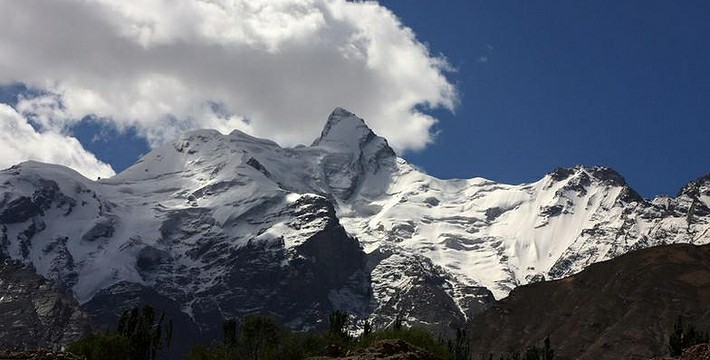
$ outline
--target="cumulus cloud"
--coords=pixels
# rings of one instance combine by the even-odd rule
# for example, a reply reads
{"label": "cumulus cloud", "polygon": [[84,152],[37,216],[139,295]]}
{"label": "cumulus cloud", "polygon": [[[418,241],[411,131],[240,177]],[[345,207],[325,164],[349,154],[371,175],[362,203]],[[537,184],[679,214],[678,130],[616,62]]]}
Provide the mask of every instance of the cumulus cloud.
{"label": "cumulus cloud", "polygon": [[26,160],[31,160],[59,164],[73,168],[88,178],[107,177],[114,175],[113,169],[108,165],[100,161],[92,154],[86,151],[76,138],[52,132],[39,133],[19,114],[12,107],[0,103],[0,155],[0,168],[3,169]]}
{"label": "cumulus cloud", "polygon": [[40,90],[42,95],[24,99],[17,106],[18,110],[43,129],[57,134],[88,115],[104,118],[119,128],[135,127],[154,147],[191,128],[212,128],[225,132],[237,129],[287,145],[309,142],[317,136],[329,112],[338,105],[364,117],[376,132],[388,138],[398,150],[423,149],[432,139],[431,127],[437,120],[420,110],[440,107],[453,109],[457,98],[455,89],[446,77],[449,67],[444,58],[433,55],[393,13],[377,3],[335,0],[0,0],[0,83],[19,82]]}

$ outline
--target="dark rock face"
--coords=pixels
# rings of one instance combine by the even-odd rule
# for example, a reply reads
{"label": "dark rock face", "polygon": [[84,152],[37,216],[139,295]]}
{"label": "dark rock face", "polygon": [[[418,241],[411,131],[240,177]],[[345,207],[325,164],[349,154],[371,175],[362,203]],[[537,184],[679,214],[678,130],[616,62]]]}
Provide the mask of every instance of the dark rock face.
{"label": "dark rock face", "polygon": [[593,178],[605,185],[611,187],[622,187],[623,191],[618,200],[628,203],[635,202],[642,203],[645,201],[642,196],[630,187],[623,176],[616,171],[607,167],[597,166],[591,167],[578,166],[571,168],[558,168],[548,174],[553,181],[562,181],[567,179],[576,174],[579,170],[583,169],[588,173],[583,173],[574,181],[567,186],[564,190],[573,190],[581,194],[586,193],[586,188],[590,185]]}
{"label": "dark rock face", "polygon": [[247,161],[247,164],[263,174],[265,176],[268,178],[271,178],[271,175],[265,167],[258,161],[252,157]]}
{"label": "dark rock face", "polygon": [[57,348],[77,339],[91,329],[91,323],[88,315],[81,311],[77,302],[70,294],[65,294],[58,289],[49,281],[37,275],[32,268],[10,260],[0,260],[0,320],[0,348],[12,349]]}
{"label": "dark rock face", "polygon": [[29,197],[20,197],[8,203],[5,209],[0,216],[0,221],[9,224],[21,222],[25,221],[27,219],[39,214],[41,210]]}
{"label": "dark rock face", "polygon": [[679,196],[688,196],[692,201],[687,211],[688,213],[687,218],[688,224],[692,223],[694,217],[702,217],[710,215],[710,209],[707,203],[702,201],[700,197],[710,197],[710,173],[704,176],[688,183],[679,192]]}
{"label": "dark rock face", "polygon": [[69,205],[68,212],[75,205],[72,199],[66,197],[60,192],[58,184],[52,180],[42,179],[37,179],[38,187],[31,196],[22,196],[12,200],[5,204],[3,199],[0,205],[5,205],[3,210],[0,214],[0,223],[10,224],[23,222],[36,216],[41,215],[55,203],[61,206]]}
{"label": "dark rock face", "polygon": [[578,165],[570,168],[564,168],[560,167],[548,174],[554,181],[561,181],[566,179],[578,172],[581,169],[586,169],[589,173],[589,175],[611,186],[627,186],[627,183],[623,176],[613,169],[601,166],[587,167]]}
{"label": "dark rock face", "polygon": [[[134,283],[120,282],[102,291],[96,295],[88,302],[81,307],[89,313],[102,330],[112,331],[116,329],[121,313],[125,310],[149,304],[159,311],[164,311],[167,318],[172,320],[174,325],[174,338],[169,348],[158,353],[162,359],[170,359],[179,358],[190,350],[194,343],[202,342],[206,343],[216,336],[213,328],[209,334],[204,334],[191,318],[182,311],[179,303],[167,296],[163,295],[152,289]],[[210,314],[218,326],[221,320],[220,314]]]}
{"label": "dark rock face", "polygon": [[82,237],[82,241],[95,241],[101,238],[110,238],[113,234],[115,230],[115,219],[108,217],[104,217],[96,220],[94,224]]}
{"label": "dark rock face", "polygon": [[[252,244],[232,252],[229,257],[234,270],[223,276],[223,285],[196,295],[199,298],[212,298],[223,312],[225,317],[240,318],[245,315],[256,312],[273,314],[279,321],[297,330],[306,330],[327,325],[327,315],[334,310],[328,296],[331,290],[346,287],[350,277],[355,275],[362,268],[364,254],[355,241],[347,236],[341,227],[333,225],[315,234],[297,249],[295,253],[290,253],[278,244]],[[239,265],[249,263],[248,269]]]}
{"label": "dark rock face", "polygon": [[[180,289],[181,277],[191,277],[190,273],[166,277],[155,274],[174,272],[170,259],[164,251],[148,246],[139,251],[136,267],[146,279],[155,279],[154,288],[133,283],[121,282],[101,291],[82,307],[108,328],[115,328],[121,311],[147,303],[164,312],[175,322],[174,343],[163,356],[167,359],[182,357],[195,343],[207,344],[220,337],[222,320],[229,318],[239,318],[252,313],[268,314],[295,330],[317,329],[327,326],[327,316],[336,309],[329,297],[334,289],[346,289],[363,302],[368,303],[370,290],[366,287],[352,286],[353,281],[356,285],[369,284],[364,271],[365,255],[357,241],[349,236],[338,222],[331,205],[319,197],[314,197],[296,204],[299,209],[304,209],[303,218],[295,214],[294,220],[304,225],[314,221],[325,221],[325,226],[292,250],[285,247],[283,241],[250,242],[245,246],[234,248],[220,247],[214,252],[210,246],[202,253],[191,253],[194,258],[205,260],[204,272],[209,272],[216,265],[227,271],[217,273],[210,282],[192,292],[185,292]],[[181,225],[172,220],[170,237],[181,235]],[[215,242],[204,239],[209,244],[226,244],[225,239]],[[164,237],[168,229],[161,229]]]}
{"label": "dark rock face", "polygon": [[573,168],[565,168],[559,167],[549,174],[553,180],[558,181],[560,181],[566,179],[571,176],[575,173],[575,169]]}
{"label": "dark rock face", "polygon": [[[375,309],[371,324],[376,328],[384,328],[392,325],[393,321],[399,316],[405,325],[425,327],[433,333],[448,337],[454,336],[457,329],[464,327],[467,319],[484,310],[495,300],[489,289],[481,287],[457,287],[455,279],[433,264],[429,258],[379,250],[368,255],[368,267],[371,273],[377,272],[371,277],[388,280],[384,282],[373,282],[373,291],[379,307]],[[406,283],[397,290],[390,286],[397,283]],[[452,297],[455,292],[458,296],[460,304],[456,304]]]}
{"label": "dark rock face", "polygon": [[627,184],[626,180],[616,171],[610,168],[604,167],[594,167],[590,169],[590,173],[596,178],[601,180],[610,185],[619,186],[626,186]]}
{"label": "dark rock face", "polygon": [[706,194],[710,193],[710,173],[704,176],[692,181],[687,184],[678,192],[678,196],[685,195],[695,198],[702,194]]}
{"label": "dark rock face", "polygon": [[139,251],[138,256],[136,262],[136,267],[140,273],[144,273],[153,271],[159,269],[160,265],[168,262],[169,256],[167,252],[155,248],[150,246],[147,246]]}
{"label": "dark rock face", "polygon": [[579,274],[556,281],[536,283],[515,288],[507,298],[503,299],[484,312],[474,317],[469,326],[474,352],[495,354],[520,350],[532,345],[540,345],[548,334],[559,359],[601,359],[646,358],[662,355],[667,352],[666,344],[674,323],[679,315],[696,324],[707,324],[710,318],[710,246],[667,245],[632,252],[609,261],[591,265]]}

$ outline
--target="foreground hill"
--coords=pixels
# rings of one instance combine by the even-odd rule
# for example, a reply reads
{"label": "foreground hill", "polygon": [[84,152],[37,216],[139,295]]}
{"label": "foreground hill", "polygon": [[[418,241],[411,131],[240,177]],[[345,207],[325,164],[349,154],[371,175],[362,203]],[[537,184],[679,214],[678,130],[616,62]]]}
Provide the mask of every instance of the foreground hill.
{"label": "foreground hill", "polygon": [[472,321],[470,327],[474,351],[507,352],[540,344],[548,334],[559,359],[645,359],[666,354],[669,335],[679,315],[688,323],[692,322],[702,330],[710,323],[710,246],[668,245],[630,252],[615,259],[592,265],[580,273],[564,279],[521,286]]}
{"label": "foreground hill", "polygon": [[559,169],[530,184],[508,185],[480,178],[443,180],[427,175],[397,156],[385,139],[376,135],[360,117],[338,108],[329,117],[321,134],[310,146],[286,147],[236,131],[228,135],[208,130],[195,131],[150,152],[136,164],[112,178],[92,181],[65,167],[28,161],[0,172],[0,252],[14,259],[34,266],[38,273],[68,288],[87,311],[107,325],[116,320],[118,310],[146,301],[169,312],[185,338],[216,338],[221,320],[255,312],[270,313],[291,328],[305,330],[324,326],[331,311],[342,308],[360,319],[369,318],[377,329],[387,325],[398,315],[408,324],[420,324],[446,334],[519,285],[542,279],[556,279],[578,272],[593,263],[613,258],[633,249],[668,243],[704,244],[710,241],[710,177],[691,182],[675,197],[641,198],[616,171],[601,167]]}

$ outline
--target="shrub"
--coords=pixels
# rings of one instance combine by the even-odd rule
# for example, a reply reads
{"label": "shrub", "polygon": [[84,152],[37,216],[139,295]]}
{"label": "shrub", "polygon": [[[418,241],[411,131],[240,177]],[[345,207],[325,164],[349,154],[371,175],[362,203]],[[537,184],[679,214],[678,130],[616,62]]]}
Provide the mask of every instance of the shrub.
{"label": "shrub", "polygon": [[412,328],[388,329],[377,331],[362,337],[356,345],[357,349],[365,348],[380,340],[393,339],[397,339],[405,341],[422,349],[442,358],[447,359],[451,357],[448,347],[426,330],[421,328],[413,327]]}
{"label": "shrub", "polygon": [[156,321],[155,311],[151,305],[146,305],[142,308],[135,307],[122,313],[118,326],[118,332],[128,339],[131,347],[131,360],[154,360],[158,351],[169,346],[172,338],[173,327],[172,320],[168,320],[164,325],[165,317],[164,311]]}
{"label": "shrub", "polygon": [[682,318],[679,316],[673,328],[673,330],[669,338],[668,348],[671,356],[678,356],[682,355],[683,350],[694,345],[702,343],[707,343],[709,339],[708,332],[697,331],[691,323],[687,328],[683,328]]}
{"label": "shrub", "polygon": [[130,359],[131,353],[131,346],[129,340],[124,336],[115,332],[99,332],[89,334],[82,338],[68,345],[67,351],[78,356],[83,357],[87,360],[126,360]]}
{"label": "shrub", "polygon": [[224,344],[217,343],[213,343],[210,347],[205,347],[201,345],[198,345],[192,348],[192,349],[185,358],[185,360],[226,360],[239,359],[238,355],[235,348]]}
{"label": "shrub", "polygon": [[245,359],[255,360],[266,359],[270,358],[277,353],[283,338],[284,332],[280,325],[273,319],[269,317],[260,315],[247,315],[241,320],[240,333],[237,342],[239,348],[243,351]]}

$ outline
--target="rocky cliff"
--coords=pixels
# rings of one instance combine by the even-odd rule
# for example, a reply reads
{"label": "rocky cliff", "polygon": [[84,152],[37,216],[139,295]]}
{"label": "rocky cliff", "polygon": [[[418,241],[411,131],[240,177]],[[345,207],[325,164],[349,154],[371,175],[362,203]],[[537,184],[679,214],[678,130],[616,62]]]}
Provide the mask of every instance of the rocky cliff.
{"label": "rocky cliff", "polygon": [[68,343],[77,339],[92,328],[92,324],[88,315],[80,309],[79,304],[73,297],[57,288],[52,282],[37,275],[32,267],[5,258],[0,260],[0,349],[13,349],[60,348]]}

